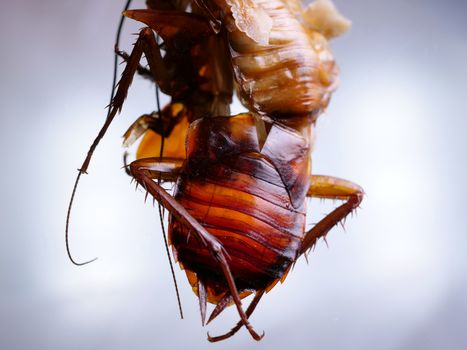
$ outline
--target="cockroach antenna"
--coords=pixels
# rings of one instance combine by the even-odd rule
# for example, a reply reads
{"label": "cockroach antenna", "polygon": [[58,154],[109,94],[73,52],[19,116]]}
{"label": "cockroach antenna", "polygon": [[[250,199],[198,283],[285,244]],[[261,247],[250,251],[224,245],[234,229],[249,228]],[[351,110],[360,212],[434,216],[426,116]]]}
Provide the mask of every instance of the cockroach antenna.
{"label": "cockroach antenna", "polygon": [[[181,319],[184,319],[182,306],[178,287],[172,261],[169,250],[167,236],[165,230],[163,219],[164,217],[163,212],[163,208],[158,201],[158,208],[160,220],[161,228],[167,255],[172,276],[174,284],[179,311]],[[156,83],[156,89],[155,91],[157,108],[161,133],[161,142],[159,156],[162,160],[164,150],[165,132],[162,118],[161,116],[160,93],[158,85]],[[161,175],[159,175],[158,180],[158,184],[161,185]],[[157,42],[159,38],[157,35]]]}
{"label": "cockroach antenna", "polygon": [[[78,171],[78,174],[75,181],[68,207],[66,221],[65,237],[66,249],[69,259],[75,266],[83,266],[97,260],[96,258],[83,262],[79,262],[75,261],[71,254],[69,243],[69,225],[72,207],[76,191],[81,175],[81,174],[86,173],[94,151],[110,125],[117,111],[117,108],[112,108],[112,103],[114,98],[117,75],[118,53],[117,54],[122,29],[124,21],[124,17],[122,14],[121,16],[117,31],[115,44],[114,65],[113,78],[109,105],[106,120],[98,135],[93,142],[81,167]],[[128,10],[132,0],[128,0],[124,8],[124,11]]]}

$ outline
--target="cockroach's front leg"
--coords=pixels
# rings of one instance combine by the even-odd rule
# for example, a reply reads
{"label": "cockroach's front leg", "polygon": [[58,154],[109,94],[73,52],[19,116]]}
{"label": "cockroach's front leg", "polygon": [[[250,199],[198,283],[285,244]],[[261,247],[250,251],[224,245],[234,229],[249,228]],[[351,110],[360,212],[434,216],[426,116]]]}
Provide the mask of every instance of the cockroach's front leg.
{"label": "cockroach's front leg", "polygon": [[332,227],[333,227],[359,206],[363,198],[364,192],[360,186],[349,181],[329,176],[314,175],[311,179],[311,185],[306,196],[317,198],[346,200],[346,202],[332,211],[320,221],[310,230],[306,234],[301,246],[299,253],[301,255],[314,246],[318,238],[325,237]]}
{"label": "cockroach's front leg", "polygon": [[163,168],[168,164],[154,157],[152,165],[150,159],[137,160],[129,165],[131,173],[138,183],[144,187],[153,197],[156,200],[166,208],[179,223],[183,225],[191,231],[205,248],[209,251],[211,255],[219,265],[227,282],[242,322],[255,340],[260,340],[264,334],[260,336],[254,330],[248,320],[248,317],[243,309],[238,291],[227,260],[228,255],[220,242],[212,235],[194,218],[189,214],[187,210],[162,188],[159,184],[152,180],[156,175],[164,173],[166,174],[161,176],[173,176],[183,168],[169,165],[167,170]]}
{"label": "cockroach's front leg", "polygon": [[[139,64],[136,69],[137,74],[140,76],[151,81],[151,82],[155,82],[154,77],[150,70],[148,68],[144,67],[140,64]],[[115,47],[115,53],[120,57],[126,62],[127,62],[129,58],[129,54],[124,51],[122,51],[117,47]]]}

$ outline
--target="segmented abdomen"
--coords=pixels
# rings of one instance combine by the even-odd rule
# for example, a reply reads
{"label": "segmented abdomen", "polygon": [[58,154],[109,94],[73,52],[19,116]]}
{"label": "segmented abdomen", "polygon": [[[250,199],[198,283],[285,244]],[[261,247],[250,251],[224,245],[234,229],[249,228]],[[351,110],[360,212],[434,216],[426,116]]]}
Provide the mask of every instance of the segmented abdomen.
{"label": "segmented abdomen", "polygon": [[234,21],[231,13],[226,19],[231,22],[230,28],[235,28],[230,32],[229,39],[231,47],[232,61],[239,90],[239,94],[243,102],[249,109],[273,118],[285,118],[319,111],[327,106],[330,96],[337,84],[338,69],[330,52],[325,38],[321,34],[305,28],[301,23],[280,0],[256,0],[257,5],[261,6],[272,19],[272,28],[270,32],[269,44],[263,45],[256,42],[233,25]]}
{"label": "segmented abdomen", "polygon": [[[289,197],[275,168],[260,153],[250,153],[237,156],[208,165],[208,169],[203,169],[203,176],[197,177],[182,176],[178,182],[175,197],[206,229],[220,241],[230,257],[228,262],[239,290],[262,289],[272,282],[282,277],[284,273],[295,259],[303,235],[305,222],[305,206],[296,211],[291,207]],[[173,220],[170,226],[170,237],[178,259],[186,269],[196,272],[198,278],[203,279],[210,288],[217,289],[220,294],[226,286],[224,278],[218,265],[190,232]]]}

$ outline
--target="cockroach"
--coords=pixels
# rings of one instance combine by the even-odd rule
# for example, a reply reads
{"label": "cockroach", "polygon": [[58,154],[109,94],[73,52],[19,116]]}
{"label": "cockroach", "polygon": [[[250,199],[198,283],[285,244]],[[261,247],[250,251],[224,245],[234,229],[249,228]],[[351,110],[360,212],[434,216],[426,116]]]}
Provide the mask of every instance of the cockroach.
{"label": "cockroach", "polygon": [[[143,29],[130,55],[120,54],[127,62],[109,111],[107,121],[91,148],[78,176],[86,171],[93,151],[112,119],[121,108],[133,76],[138,70],[151,76],[162,91],[170,95],[171,103],[153,119],[144,116],[137,120],[125,135],[126,142],[131,143],[145,133],[134,161],[129,166],[129,173],[153,198],[169,212],[169,238],[175,258],[186,273],[190,284],[199,298],[202,323],[205,324],[207,301],[215,305],[208,324],[231,304],[236,306],[241,319],[232,330],[220,336],[207,338],[211,341],[223,340],[233,335],[244,325],[255,340],[262,339],[248,321],[263,295],[285,279],[293,264],[361,203],[363,191],[360,186],[339,178],[311,174],[311,154],[316,120],[325,109],[338,82],[338,70],[327,44],[327,39],[341,33],[349,23],[337,13],[329,0],[319,0],[304,10],[299,0],[195,0],[187,11],[187,1],[172,1],[148,0],[149,9],[125,11],[123,15],[145,23],[149,27]],[[336,199],[346,201],[306,231],[306,197]],[[237,94],[248,112],[231,116],[229,110],[232,77],[236,83]],[[184,144],[186,150],[161,155],[165,137],[174,147]],[[173,196],[161,186],[161,181],[176,183]],[[149,71],[138,65],[143,52],[148,60]],[[254,293],[251,303],[245,311],[241,300]],[[163,57],[154,31],[162,38],[166,53]],[[172,139],[170,134],[178,125],[183,130]],[[185,52],[185,61],[192,69],[183,68],[181,52]],[[208,49],[214,60],[210,61],[205,53],[198,51]],[[178,116],[181,110],[188,122],[183,124]],[[157,132],[161,137],[148,136],[149,130]]]}

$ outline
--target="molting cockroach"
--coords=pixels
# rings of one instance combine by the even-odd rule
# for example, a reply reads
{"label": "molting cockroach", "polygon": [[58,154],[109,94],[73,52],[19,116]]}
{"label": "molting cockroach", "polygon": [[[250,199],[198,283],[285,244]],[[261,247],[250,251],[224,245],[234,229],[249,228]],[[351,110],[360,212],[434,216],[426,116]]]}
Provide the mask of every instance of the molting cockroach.
{"label": "molting cockroach", "polygon": [[[207,301],[216,305],[208,321],[212,320],[231,304],[236,305],[241,320],[229,333],[215,337],[207,337],[211,341],[226,339],[234,334],[244,325],[255,340],[261,339],[248,320],[264,293],[272,289],[278,281],[283,281],[294,262],[359,205],[363,196],[363,189],[349,181],[327,176],[311,175],[311,152],[314,139],[314,126],[318,116],[326,107],[337,85],[338,69],[328,48],[326,39],[343,31],[349,24],[335,10],[329,0],[319,0],[305,10],[298,0],[197,0],[191,4],[191,12],[187,12],[188,1],[148,0],[149,9],[125,11],[123,15],[145,23],[149,27],[142,30],[130,55],[120,53],[127,63],[109,110],[107,121],[91,148],[79,174],[86,172],[92,152],[116,113],[120,110],[134,74],[138,71],[151,77],[162,91],[171,96],[171,102],[163,111],[140,117],[125,134],[125,143],[130,144],[145,133],[134,161],[129,165],[129,173],[152,197],[169,211],[169,237],[175,257],[186,273],[194,292],[198,295],[203,325],[205,320]],[[305,230],[307,197],[339,199],[346,201],[309,230]],[[249,112],[231,116],[229,110],[234,78],[239,99]],[[176,182],[173,196],[161,186],[160,181]],[[241,299],[254,293],[254,298],[245,312]],[[144,52],[149,65],[149,71],[139,66],[139,60]],[[153,31],[163,39],[163,45],[158,42]],[[166,141],[170,147],[162,153]]]}

